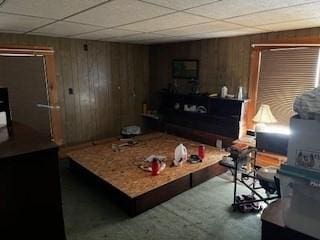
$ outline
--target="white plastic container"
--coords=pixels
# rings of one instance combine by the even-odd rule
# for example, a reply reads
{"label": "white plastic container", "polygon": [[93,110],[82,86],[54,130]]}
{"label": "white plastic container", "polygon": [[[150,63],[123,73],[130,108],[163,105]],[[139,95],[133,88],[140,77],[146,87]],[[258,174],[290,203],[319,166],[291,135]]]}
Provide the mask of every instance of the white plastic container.
{"label": "white plastic container", "polygon": [[320,121],[316,120],[304,120],[296,116],[291,118],[290,122],[290,126],[291,134],[289,139],[288,148],[288,159],[287,164],[293,166],[305,169],[312,170],[320,172],[320,137]]}
{"label": "white plastic container", "polygon": [[228,88],[225,86],[224,85],[221,89],[221,97],[224,98],[227,96],[228,92]]}
{"label": "white plastic container", "polygon": [[237,96],[238,100],[243,100],[243,88],[241,85],[238,90],[238,95]]}
{"label": "white plastic container", "polygon": [[320,173],[313,171],[286,165],[282,165],[279,171],[280,182],[281,186],[281,198],[287,203],[287,205],[283,212],[284,223],[287,227],[318,239],[320,239]]}

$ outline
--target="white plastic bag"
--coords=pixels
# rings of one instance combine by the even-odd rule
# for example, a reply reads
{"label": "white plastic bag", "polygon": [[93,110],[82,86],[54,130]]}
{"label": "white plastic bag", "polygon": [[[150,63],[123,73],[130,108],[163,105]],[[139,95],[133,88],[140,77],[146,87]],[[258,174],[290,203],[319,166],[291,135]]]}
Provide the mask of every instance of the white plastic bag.
{"label": "white plastic bag", "polygon": [[295,113],[296,111],[302,119],[311,119],[313,120],[319,118],[320,114],[320,88],[316,88],[310,91],[307,91],[301,95],[296,97],[293,108],[294,108]]}
{"label": "white plastic bag", "polygon": [[185,161],[187,160],[187,151],[186,147],[182,144],[180,144],[176,147],[174,156],[174,160],[173,162],[175,166],[179,166],[180,165]]}

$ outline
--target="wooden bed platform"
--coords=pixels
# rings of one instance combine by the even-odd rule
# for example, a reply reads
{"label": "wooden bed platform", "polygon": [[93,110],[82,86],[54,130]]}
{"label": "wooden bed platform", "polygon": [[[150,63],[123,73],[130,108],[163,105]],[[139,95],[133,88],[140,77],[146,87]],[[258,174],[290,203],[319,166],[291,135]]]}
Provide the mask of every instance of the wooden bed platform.
{"label": "wooden bed platform", "polygon": [[[183,143],[187,148],[188,154],[197,154],[197,150],[200,143],[171,135],[158,132],[136,137],[137,144],[132,146],[122,147],[120,152],[114,152],[111,145],[123,143],[115,138],[106,140],[104,143],[68,153],[71,169],[90,177],[104,184],[110,192],[112,197],[127,211],[130,216],[134,216],[147,210],[209,179],[226,171],[227,170],[218,163],[226,153],[216,148],[206,145],[206,155],[203,162],[195,164],[185,163],[179,167],[170,167],[174,156],[174,149],[179,143]],[[166,160],[167,167],[157,176],[151,176],[150,172],[144,171],[138,167],[144,163],[144,159],[153,154],[166,156]]]}

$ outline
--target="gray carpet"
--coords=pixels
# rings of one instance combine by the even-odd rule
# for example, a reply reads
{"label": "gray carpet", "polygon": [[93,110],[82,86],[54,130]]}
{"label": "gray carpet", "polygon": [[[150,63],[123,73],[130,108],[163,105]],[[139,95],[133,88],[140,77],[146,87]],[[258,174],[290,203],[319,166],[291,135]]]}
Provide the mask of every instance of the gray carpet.
{"label": "gray carpet", "polygon": [[[128,239],[136,240],[151,239],[155,240],[160,239],[208,239],[212,240],[229,239],[243,239],[247,240],[254,239],[260,239],[261,226],[260,219],[258,214],[247,214],[235,213],[231,209],[233,185],[230,181],[230,177],[226,174],[212,179],[134,218],[129,218],[117,205],[110,201],[106,192],[100,187],[81,178],[67,169],[66,161],[62,161],[61,166],[63,207],[67,238],[69,240],[91,240],[114,239],[124,240]],[[240,188],[244,191],[243,187]]]}

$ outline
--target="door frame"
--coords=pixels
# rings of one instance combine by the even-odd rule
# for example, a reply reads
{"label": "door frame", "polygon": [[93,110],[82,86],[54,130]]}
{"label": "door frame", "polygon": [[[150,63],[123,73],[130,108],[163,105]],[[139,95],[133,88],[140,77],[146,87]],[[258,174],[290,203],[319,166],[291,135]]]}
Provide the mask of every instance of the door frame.
{"label": "door frame", "polygon": [[247,128],[252,129],[254,128],[254,124],[252,120],[255,115],[257,106],[257,99],[260,69],[261,51],[270,49],[285,48],[310,47],[320,47],[320,38],[316,37],[299,37],[301,38],[279,39],[273,40],[256,43],[251,43],[250,64],[249,75],[248,94],[249,102],[246,122],[247,124]]}
{"label": "door frame", "polygon": [[63,144],[63,133],[61,121],[61,115],[59,103],[58,98],[58,92],[55,67],[54,50],[52,47],[34,46],[12,45],[0,45],[0,55],[5,56],[42,56],[44,63],[44,70],[47,82],[47,89],[49,105],[49,112],[51,132],[51,138],[56,144],[61,145]]}

